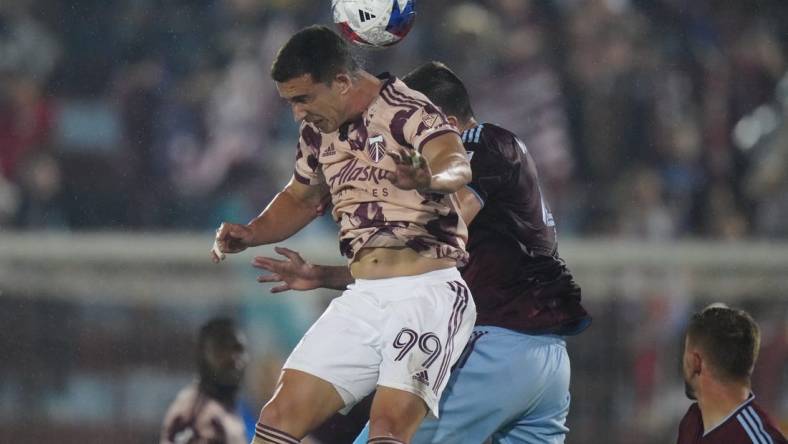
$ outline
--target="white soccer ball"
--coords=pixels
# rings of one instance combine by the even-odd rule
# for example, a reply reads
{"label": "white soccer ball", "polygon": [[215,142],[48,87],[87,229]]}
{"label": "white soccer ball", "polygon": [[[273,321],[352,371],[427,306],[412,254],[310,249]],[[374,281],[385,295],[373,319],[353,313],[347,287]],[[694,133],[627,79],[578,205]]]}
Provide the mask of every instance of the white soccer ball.
{"label": "white soccer ball", "polygon": [[359,45],[371,47],[385,47],[393,45],[402,40],[410,30],[414,22],[415,16],[415,0],[332,0],[333,19],[342,34],[350,41]]}

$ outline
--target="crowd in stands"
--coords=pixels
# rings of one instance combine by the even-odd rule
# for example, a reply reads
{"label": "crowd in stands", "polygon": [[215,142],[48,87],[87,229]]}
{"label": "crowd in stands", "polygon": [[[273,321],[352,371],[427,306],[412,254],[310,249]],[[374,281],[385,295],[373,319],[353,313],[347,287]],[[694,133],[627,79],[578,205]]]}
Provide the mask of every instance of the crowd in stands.
{"label": "crowd in stands", "polygon": [[[370,70],[403,75],[422,61],[441,60],[454,69],[468,84],[478,119],[501,124],[519,134],[537,160],[542,181],[562,233],[579,236],[601,235],[640,239],[787,237],[788,229],[788,75],[788,8],[783,0],[753,0],[748,2],[655,0],[484,0],[419,2],[416,25],[402,44],[382,51],[358,51]],[[293,31],[306,24],[331,22],[329,3],[300,0],[21,0],[0,3],[0,227],[23,229],[120,229],[124,230],[209,229],[221,220],[251,217],[289,179],[294,161],[296,125],[286,104],[279,99],[268,71],[276,50]]]}

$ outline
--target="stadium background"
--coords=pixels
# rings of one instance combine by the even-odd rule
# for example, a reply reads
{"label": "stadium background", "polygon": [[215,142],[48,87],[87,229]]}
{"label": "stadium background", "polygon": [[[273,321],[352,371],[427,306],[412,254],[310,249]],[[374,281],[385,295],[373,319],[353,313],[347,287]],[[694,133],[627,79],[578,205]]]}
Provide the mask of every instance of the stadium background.
{"label": "stadium background", "polygon": [[[239,317],[249,335],[253,360],[242,395],[249,411],[255,412],[266,398],[283,357],[335,292],[271,295],[255,282],[249,253],[216,267],[207,261],[213,230],[221,220],[248,221],[290,177],[294,155],[295,125],[286,104],[280,102],[267,72],[276,49],[301,25],[330,22],[327,0],[12,0],[0,2],[0,442],[153,442],[167,403],[192,376],[193,335],[199,323],[218,313]],[[403,43],[386,51],[360,52],[372,72],[386,70],[401,75],[424,60],[446,61],[467,82],[479,119],[498,123],[520,134],[535,157],[559,227],[562,253],[577,275],[595,322],[586,334],[570,340],[574,378],[569,443],[673,443],[676,423],[687,407],[679,371],[680,336],[689,313],[719,299],[750,310],[763,328],[763,346],[754,382],[759,401],[788,428],[788,4],[783,0],[542,0],[420,1],[416,26]],[[285,245],[302,249],[307,257],[339,263],[333,223],[325,218]]]}

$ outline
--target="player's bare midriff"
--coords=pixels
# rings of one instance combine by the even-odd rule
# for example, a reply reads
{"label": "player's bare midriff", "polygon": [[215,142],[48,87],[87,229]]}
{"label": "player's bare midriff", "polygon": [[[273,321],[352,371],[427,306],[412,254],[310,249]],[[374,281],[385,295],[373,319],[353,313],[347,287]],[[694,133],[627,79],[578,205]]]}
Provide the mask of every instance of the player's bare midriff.
{"label": "player's bare midriff", "polygon": [[432,258],[423,256],[411,249],[406,247],[399,248],[364,248],[359,251],[350,266],[351,273],[355,279],[380,279],[394,277],[417,275],[437,270],[456,267],[456,260],[449,258]]}

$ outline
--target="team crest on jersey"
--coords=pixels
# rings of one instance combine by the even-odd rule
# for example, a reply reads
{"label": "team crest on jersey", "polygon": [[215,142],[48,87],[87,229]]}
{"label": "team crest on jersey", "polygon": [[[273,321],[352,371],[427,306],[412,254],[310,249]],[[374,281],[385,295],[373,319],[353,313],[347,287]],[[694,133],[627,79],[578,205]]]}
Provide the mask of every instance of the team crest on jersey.
{"label": "team crest on jersey", "polygon": [[381,135],[376,135],[368,138],[368,144],[367,148],[370,158],[374,163],[378,163],[382,160],[386,153],[385,144],[385,138]]}
{"label": "team crest on jersey", "polygon": [[436,114],[428,113],[424,113],[422,116],[422,122],[426,127],[431,128],[435,125],[437,121],[439,116]]}

